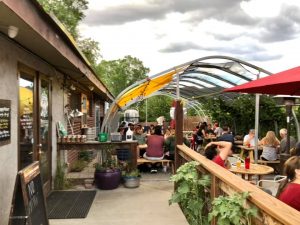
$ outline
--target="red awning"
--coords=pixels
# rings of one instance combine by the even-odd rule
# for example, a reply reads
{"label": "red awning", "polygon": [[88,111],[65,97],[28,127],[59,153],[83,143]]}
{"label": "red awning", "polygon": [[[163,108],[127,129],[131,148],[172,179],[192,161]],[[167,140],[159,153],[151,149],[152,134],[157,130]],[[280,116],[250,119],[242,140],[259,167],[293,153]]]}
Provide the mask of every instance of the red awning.
{"label": "red awning", "polygon": [[300,95],[300,67],[296,67],[291,69],[284,71],[256,80],[237,86],[230,88],[224,90],[224,92],[233,92],[252,93],[256,93],[276,95]]}

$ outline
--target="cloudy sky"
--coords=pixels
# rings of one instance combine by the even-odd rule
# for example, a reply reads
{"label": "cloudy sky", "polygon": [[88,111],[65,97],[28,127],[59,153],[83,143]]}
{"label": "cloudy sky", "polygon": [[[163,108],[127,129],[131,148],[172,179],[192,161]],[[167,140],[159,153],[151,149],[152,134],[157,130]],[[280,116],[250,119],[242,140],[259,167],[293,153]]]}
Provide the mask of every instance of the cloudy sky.
{"label": "cloudy sky", "polygon": [[150,68],[150,76],[180,64],[199,58],[212,55],[224,55],[238,58],[249,62],[275,73],[296,66],[300,66],[300,0],[294,0],[163,0],[89,0],[89,8],[86,12],[86,17],[80,26],[80,31],[83,37],[90,37],[100,43],[101,53],[105,60],[110,60],[122,58],[127,55],[136,57],[143,61],[144,65]]}

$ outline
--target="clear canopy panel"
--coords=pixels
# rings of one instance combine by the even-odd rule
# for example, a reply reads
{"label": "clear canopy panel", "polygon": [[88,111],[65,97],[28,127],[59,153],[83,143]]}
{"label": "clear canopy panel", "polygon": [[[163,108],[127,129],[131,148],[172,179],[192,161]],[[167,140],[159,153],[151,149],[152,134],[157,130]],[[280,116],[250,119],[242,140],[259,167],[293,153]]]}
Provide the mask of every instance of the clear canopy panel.
{"label": "clear canopy panel", "polygon": [[211,56],[201,58],[173,67],[170,69],[137,82],[126,89],[118,95],[105,117],[102,130],[106,127],[107,121],[112,121],[116,110],[125,110],[133,104],[143,100],[156,94],[169,95],[177,99],[177,90],[179,87],[180,98],[191,106],[195,107],[195,105],[200,104],[198,99],[215,95],[219,95],[224,98],[229,99],[233,98],[236,95],[232,93],[222,93],[224,89],[229,88],[246,83],[253,80],[270,75],[271,73],[261,68],[241,60],[225,56]]}

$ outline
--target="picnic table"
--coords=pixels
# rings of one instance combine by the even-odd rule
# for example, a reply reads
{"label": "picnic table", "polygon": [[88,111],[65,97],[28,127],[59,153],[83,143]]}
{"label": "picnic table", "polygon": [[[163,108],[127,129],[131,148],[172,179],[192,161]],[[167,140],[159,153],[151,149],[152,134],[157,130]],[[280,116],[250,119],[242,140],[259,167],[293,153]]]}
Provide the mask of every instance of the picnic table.
{"label": "picnic table", "polygon": [[259,179],[260,180],[261,180],[261,176],[275,172],[274,171],[274,169],[272,167],[264,165],[256,164],[251,163],[249,169],[245,169],[245,168],[244,164],[241,164],[241,166],[239,168],[235,166],[233,166],[228,170],[236,174],[240,174],[241,175],[243,179],[245,179],[247,174],[247,180],[250,181],[252,180],[252,176],[254,175],[258,175]]}

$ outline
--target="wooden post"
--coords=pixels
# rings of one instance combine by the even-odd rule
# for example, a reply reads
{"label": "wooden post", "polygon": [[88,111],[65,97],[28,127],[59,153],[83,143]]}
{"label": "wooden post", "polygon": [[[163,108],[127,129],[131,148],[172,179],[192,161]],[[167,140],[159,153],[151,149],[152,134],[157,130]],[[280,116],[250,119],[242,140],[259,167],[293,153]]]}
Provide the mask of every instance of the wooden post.
{"label": "wooden post", "polygon": [[[217,196],[218,198],[219,193],[218,180],[216,176],[212,175],[211,176],[211,188],[210,192],[211,196],[211,201],[213,201]],[[215,225],[217,224],[216,221],[217,221],[215,216],[211,222],[211,225]]]}
{"label": "wooden post", "polygon": [[[175,107],[175,128],[176,145],[182,145],[183,143],[183,107],[181,103],[181,100],[176,100]],[[180,165],[180,161],[178,153],[177,146],[175,149],[175,171],[177,170]]]}

